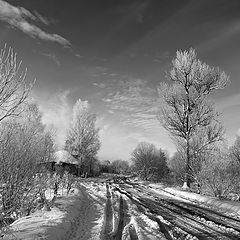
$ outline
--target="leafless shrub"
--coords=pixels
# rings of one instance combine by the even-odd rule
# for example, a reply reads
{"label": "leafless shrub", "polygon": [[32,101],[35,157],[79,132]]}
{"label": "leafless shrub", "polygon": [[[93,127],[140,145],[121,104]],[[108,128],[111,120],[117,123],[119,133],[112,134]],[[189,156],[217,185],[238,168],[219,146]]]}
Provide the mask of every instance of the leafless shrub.
{"label": "leafless shrub", "polygon": [[62,189],[66,189],[67,191],[67,193],[68,195],[74,185],[76,181],[76,176],[73,175],[67,172],[65,172],[62,178]]}
{"label": "leafless shrub", "polygon": [[147,143],[145,142],[141,142],[132,153],[132,157],[131,159],[133,163],[135,171],[137,171],[140,177],[144,179],[145,180],[159,180],[165,178],[168,173],[168,169],[166,161],[166,157],[164,153],[161,149],[159,150],[152,144]]}
{"label": "leafless shrub", "polygon": [[220,198],[225,198],[231,193],[236,193],[239,189],[240,176],[239,174],[240,168],[229,156],[228,152],[223,152],[222,150],[218,150],[218,152],[213,155],[209,156],[209,157],[203,165],[201,170],[198,175],[198,177],[202,183],[203,191]]}

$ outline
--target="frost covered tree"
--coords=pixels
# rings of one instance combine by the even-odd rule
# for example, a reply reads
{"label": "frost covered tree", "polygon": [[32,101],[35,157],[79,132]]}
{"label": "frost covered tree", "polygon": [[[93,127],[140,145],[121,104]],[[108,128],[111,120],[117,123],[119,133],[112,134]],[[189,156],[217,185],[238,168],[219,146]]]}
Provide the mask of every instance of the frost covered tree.
{"label": "frost covered tree", "polygon": [[125,160],[117,159],[119,160],[114,160],[111,164],[112,171],[115,173],[125,174],[129,173],[129,167],[130,169],[129,162],[127,161],[123,161]]}
{"label": "frost covered tree", "polygon": [[70,127],[68,131],[65,147],[67,151],[78,159],[80,168],[83,166],[83,162],[87,159],[95,157],[99,149],[100,149],[99,130],[96,126],[96,115],[90,111],[90,107],[87,101],[82,101],[79,99],[75,104],[73,108],[73,116],[72,121]]}
{"label": "frost covered tree", "polygon": [[233,145],[230,149],[230,153],[232,158],[240,164],[240,136],[237,136],[237,137]]}
{"label": "frost covered tree", "polygon": [[0,212],[5,216],[24,214],[29,214],[37,198],[37,195],[41,193],[43,185],[36,184],[36,173],[39,172],[39,163],[50,159],[53,152],[53,141],[51,135],[42,123],[42,118],[37,105],[31,103],[27,103],[20,115],[16,118],[6,120],[0,123],[0,195]]}
{"label": "frost covered tree", "polygon": [[[218,114],[215,109],[213,103],[208,98],[209,95],[216,90],[225,88],[229,82],[228,76],[218,68],[210,66],[198,60],[194,49],[190,49],[189,51],[177,51],[176,57],[172,62],[172,68],[168,76],[169,80],[173,83],[171,85],[164,83],[160,84],[159,93],[162,100],[161,112],[159,115],[159,119],[164,128],[179,142],[182,142],[186,151],[186,163],[185,178],[183,187],[188,188],[190,184],[190,163],[191,157],[210,145],[220,140],[223,134],[223,127],[218,123],[217,118]],[[191,152],[191,146],[193,142],[200,138],[202,138],[198,147],[195,152]]]}
{"label": "frost covered tree", "polygon": [[152,144],[144,142],[140,142],[137,146],[132,153],[132,157],[131,159],[133,163],[133,167],[144,180],[158,180],[163,178],[167,175],[168,171],[167,163],[166,160],[166,156],[164,152],[161,149],[159,150]]}
{"label": "frost covered tree", "polygon": [[28,86],[25,80],[27,71],[21,71],[21,61],[17,61],[17,55],[12,48],[7,49],[6,45],[4,48],[0,50],[0,121],[1,121],[8,117],[18,115],[19,113],[19,108],[26,99],[32,87],[33,83]]}
{"label": "frost covered tree", "polygon": [[239,197],[240,177],[239,173],[240,169],[240,165],[234,160],[229,157],[229,151],[228,147],[220,146],[215,150],[214,154],[209,155],[205,162],[204,162],[200,172],[199,171],[199,176],[204,186],[203,190],[208,193],[212,193],[216,197],[222,198],[229,197],[234,193],[238,193]]}

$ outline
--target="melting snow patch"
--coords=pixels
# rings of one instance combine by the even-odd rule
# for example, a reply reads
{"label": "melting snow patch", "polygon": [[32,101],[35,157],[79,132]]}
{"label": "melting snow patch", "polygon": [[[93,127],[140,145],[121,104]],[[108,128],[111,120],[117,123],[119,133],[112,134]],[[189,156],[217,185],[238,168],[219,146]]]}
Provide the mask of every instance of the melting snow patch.
{"label": "melting snow patch", "polygon": [[145,215],[144,214],[140,214],[140,216],[149,227],[150,229],[149,230],[151,231],[151,228],[157,230],[158,230],[159,226],[158,226],[157,222],[154,221],[150,219]]}

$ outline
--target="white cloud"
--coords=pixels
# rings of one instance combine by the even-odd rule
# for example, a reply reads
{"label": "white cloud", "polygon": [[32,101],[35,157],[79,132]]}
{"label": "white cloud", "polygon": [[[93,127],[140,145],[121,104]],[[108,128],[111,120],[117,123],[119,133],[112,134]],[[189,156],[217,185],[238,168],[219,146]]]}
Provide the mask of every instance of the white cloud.
{"label": "white cloud", "polygon": [[213,37],[204,42],[201,42],[199,46],[197,46],[195,47],[199,50],[197,51],[203,51],[207,52],[210,48],[211,50],[214,48],[219,47],[219,45],[226,43],[228,39],[239,34],[240,32],[240,22],[239,20],[240,19],[229,22],[227,22],[227,24],[222,25],[220,29],[219,27],[220,30],[217,30],[213,36]]}
{"label": "white cloud", "polygon": [[230,109],[228,108],[239,106],[240,104],[240,94],[236,94],[220,99],[216,104],[217,108],[221,111],[225,110],[226,109]]}
{"label": "white cloud", "polygon": [[38,38],[47,41],[55,42],[60,44],[66,47],[68,47],[71,45],[69,41],[57,34],[51,34],[44,31],[42,29],[35,25],[29,22],[28,19],[30,19],[33,21],[40,21],[45,24],[47,25],[49,22],[39,14],[33,14],[29,11],[26,9],[22,7],[16,7],[6,2],[7,1],[0,0],[0,20],[6,22],[12,26],[20,30],[26,34],[34,38]]}
{"label": "white cloud", "polygon": [[[108,124],[103,125],[100,131],[101,148],[98,154],[99,158],[103,160],[115,160],[117,159],[130,160],[132,151],[135,149],[140,142],[146,142],[154,144],[157,148],[161,148],[162,150],[166,150],[172,155],[176,151],[175,147],[168,134],[165,130],[158,126],[158,127],[149,131],[145,131],[137,129],[132,128],[128,126],[123,126],[119,123],[115,122],[114,123]],[[103,122],[107,120],[105,119]]]}
{"label": "white cloud", "polygon": [[98,154],[99,158],[103,160],[114,160],[118,159],[129,160],[130,158],[130,154],[135,147],[136,146],[136,142],[131,139],[127,138],[127,135],[124,129],[125,128],[120,127],[115,124],[115,126],[108,126],[107,128],[100,132],[101,147],[100,150]]}
{"label": "white cloud", "polygon": [[94,86],[101,88],[105,88],[107,86],[103,83],[93,83]]}
{"label": "white cloud", "polygon": [[153,62],[161,63],[161,62],[165,61],[165,60],[170,58],[170,52],[169,51],[166,51],[162,52],[157,52],[155,58],[154,57]]}
{"label": "white cloud", "polygon": [[157,90],[152,88],[148,87],[147,82],[141,79],[126,79],[118,81],[115,86],[112,87],[107,95],[103,100],[107,105],[110,109],[111,112],[117,110],[121,119],[122,124],[136,127],[144,129],[154,128],[160,124],[157,119],[158,107],[158,103]]}
{"label": "white cloud", "polygon": [[237,132],[237,135],[240,136],[240,127]]}
{"label": "white cloud", "polygon": [[110,90],[103,100],[109,108],[108,112],[113,112],[113,114],[109,117],[114,119],[114,126],[112,125],[107,129],[102,137],[103,144],[99,154],[99,156],[107,158],[112,156],[116,156],[115,159],[120,158],[128,160],[130,159],[130,155],[139,142],[147,142],[152,143],[157,147],[168,151],[172,155],[176,150],[175,146],[167,131],[161,126],[157,118],[159,104],[157,90],[149,87],[147,81],[140,79],[134,79],[125,77],[122,79],[109,85],[106,84],[106,88]]}
{"label": "white cloud", "polygon": [[108,110],[109,115],[110,114],[114,114],[115,112],[112,110]]}
{"label": "white cloud", "polygon": [[41,14],[36,11],[34,11],[34,13],[37,17],[40,22],[46,25],[49,25],[50,23],[50,22],[47,18],[42,16]]}
{"label": "white cloud", "polygon": [[76,56],[74,57],[80,58],[80,59],[85,57],[81,55],[78,53],[73,54]]}
{"label": "white cloud", "polygon": [[240,135],[240,128],[239,130],[240,125],[239,121],[240,109],[240,94],[235,94],[230,96],[219,99],[216,104],[217,110],[221,113],[220,118],[221,122],[222,120],[223,125],[226,129],[226,137],[230,145],[235,141],[235,139],[236,135]]}
{"label": "white cloud", "polygon": [[40,53],[40,54],[49,58],[57,65],[60,66],[61,65],[60,61],[56,55],[52,53]]}
{"label": "white cloud", "polygon": [[56,134],[55,139],[57,146],[61,148],[64,144],[66,139],[67,130],[69,126],[71,119],[72,108],[68,101],[68,97],[71,91],[67,90],[54,95],[52,98],[46,100],[45,103],[42,99],[39,103],[41,112],[42,112],[43,116],[43,123],[49,125],[53,125],[56,130]]}

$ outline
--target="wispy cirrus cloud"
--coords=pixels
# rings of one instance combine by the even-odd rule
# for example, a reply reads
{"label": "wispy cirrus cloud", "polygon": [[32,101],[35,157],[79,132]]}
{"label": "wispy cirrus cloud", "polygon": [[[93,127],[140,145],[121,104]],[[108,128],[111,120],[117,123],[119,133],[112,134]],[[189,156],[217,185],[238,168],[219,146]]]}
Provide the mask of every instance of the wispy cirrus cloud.
{"label": "wispy cirrus cloud", "polygon": [[226,128],[226,132],[229,143],[232,144],[235,140],[236,135],[240,135],[240,125],[238,115],[239,117],[240,111],[240,94],[238,93],[222,98],[218,99],[217,103],[216,101],[216,106],[217,110],[221,113],[221,119],[225,128]]}
{"label": "wispy cirrus cloud", "polygon": [[223,110],[231,108],[233,107],[240,106],[240,94],[233,94],[235,95],[231,95],[227,97],[223,98],[218,101],[216,105],[217,105],[217,108],[221,111],[225,111]]}
{"label": "wispy cirrus cloud", "polygon": [[0,20],[7,23],[12,26],[20,30],[26,34],[33,38],[38,38],[42,40],[48,41],[55,42],[65,47],[69,47],[71,45],[69,41],[61,36],[57,34],[54,34],[48,33],[43,30],[31,22],[35,22],[39,21],[48,26],[49,22],[48,20],[35,12],[35,15],[28,10],[22,7],[17,7],[12,5],[5,1],[1,0],[0,1]]}
{"label": "wispy cirrus cloud", "polygon": [[124,79],[115,82],[115,86],[111,88],[106,97],[102,99],[105,102],[112,112],[116,112],[120,115],[121,119],[123,125],[132,126],[145,130],[154,129],[160,126],[158,119],[157,121],[158,105],[158,100],[157,89],[152,88],[148,86],[148,82],[144,80],[140,79],[133,79],[124,77]]}
{"label": "wispy cirrus cloud", "polygon": [[49,25],[50,23],[50,22],[47,18],[43,16],[39,13],[36,11],[34,11],[34,13],[38,20],[42,23],[46,25]]}
{"label": "wispy cirrus cloud", "polygon": [[61,64],[60,61],[56,55],[52,53],[43,53],[45,52],[41,53],[40,54],[50,59],[58,66],[62,65]]}
{"label": "wispy cirrus cloud", "polygon": [[221,28],[216,28],[215,33],[214,35],[207,40],[203,42],[200,43],[197,47],[198,50],[200,51],[204,51],[206,52],[211,49],[211,50],[215,48],[220,46],[220,45],[225,43],[231,38],[238,35],[240,32],[240,21],[238,18],[237,20],[233,20],[221,25]]}
{"label": "wispy cirrus cloud", "polygon": [[92,84],[95,86],[101,88],[105,88],[107,86],[103,83],[96,83],[96,82]]}
{"label": "wispy cirrus cloud", "polygon": [[144,22],[145,12],[147,8],[150,4],[153,1],[151,0],[144,0],[140,1],[135,1],[132,3],[128,3],[125,5],[118,7],[117,11],[126,15],[125,19],[133,18],[134,20],[140,24]]}

